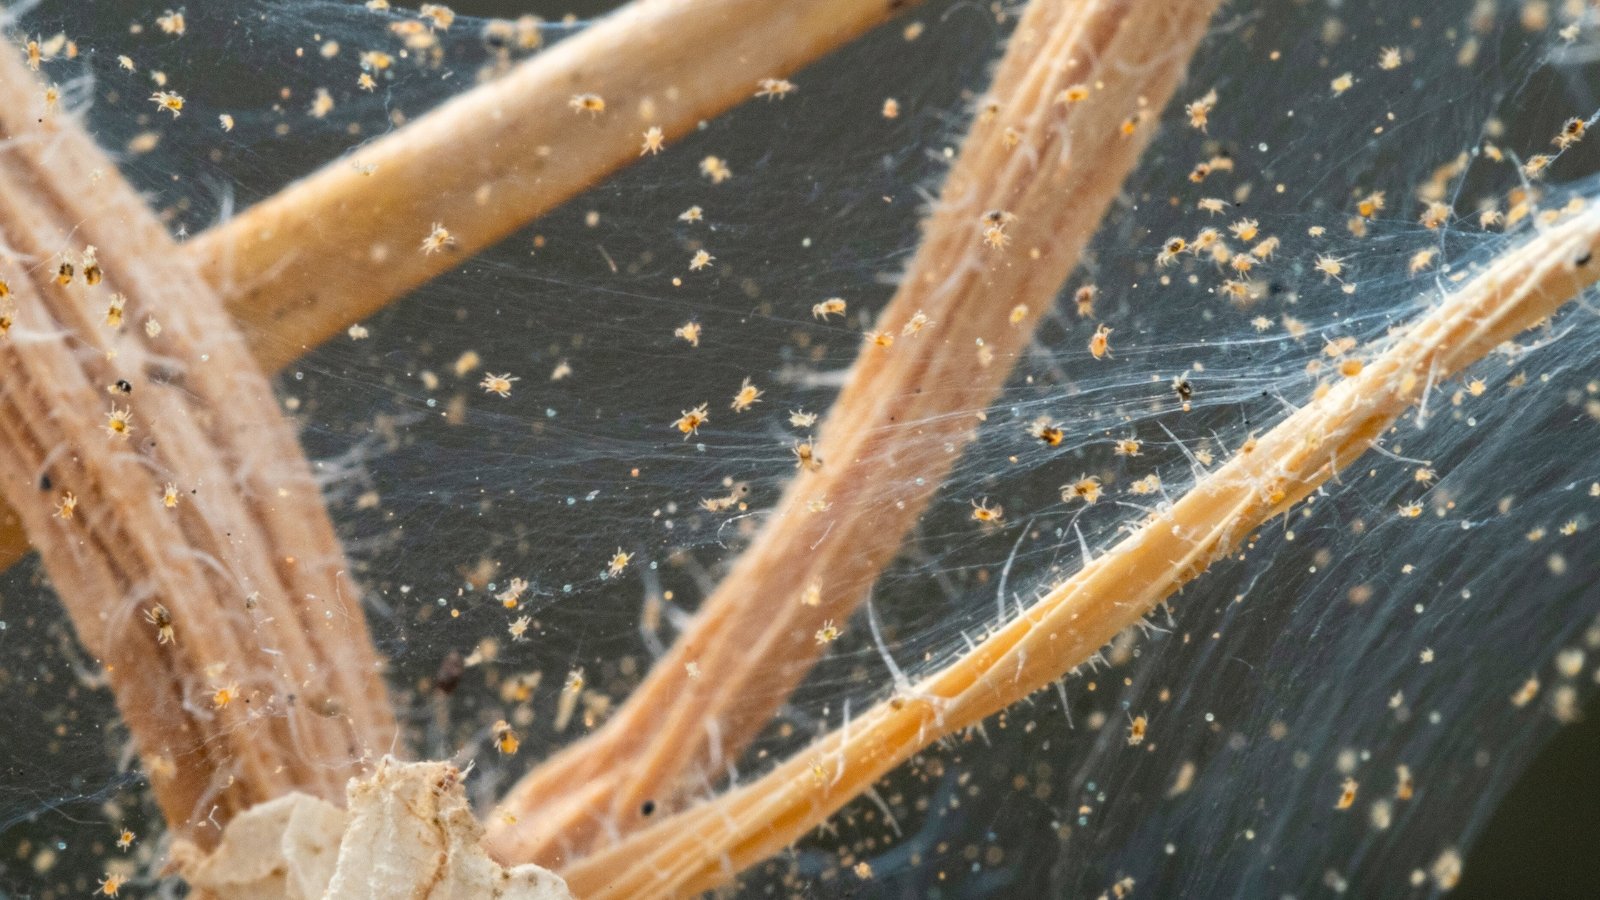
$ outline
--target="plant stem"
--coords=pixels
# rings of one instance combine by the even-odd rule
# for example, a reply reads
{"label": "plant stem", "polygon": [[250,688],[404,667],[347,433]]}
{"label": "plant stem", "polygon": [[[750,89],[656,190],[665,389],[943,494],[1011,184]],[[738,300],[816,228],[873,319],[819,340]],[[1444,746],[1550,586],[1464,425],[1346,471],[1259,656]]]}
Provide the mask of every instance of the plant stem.
{"label": "plant stem", "polygon": [[[340,802],[346,782],[366,757],[391,750],[397,731],[355,585],[295,434],[220,300],[78,121],[45,106],[45,90],[10,48],[0,58],[0,275],[11,288],[16,321],[0,348],[0,490],[40,550],[45,568],[82,644],[103,667],[164,815],[178,836],[208,847],[232,813],[295,789]],[[132,409],[132,431],[108,435],[109,410]],[[85,245],[94,245],[104,281],[86,282]],[[121,328],[105,323],[114,292],[126,297]],[[149,620],[159,606],[171,617],[171,641]],[[77,270],[64,284],[56,277],[61,262],[76,260]],[[78,504],[68,518],[56,506],[69,491]],[[162,499],[166,482],[180,486],[174,507]],[[224,704],[214,692],[232,686]]]}
{"label": "plant stem", "polygon": [[[402,129],[353,152],[195,239],[186,249],[224,294],[246,330],[265,336],[256,352],[265,367],[276,369],[437,275],[449,270],[640,157],[645,130],[659,126],[669,143],[755,94],[760,79],[788,75],[916,3],[911,0],[637,0],[580,33],[528,59],[508,74],[454,98]],[[437,222],[449,230],[454,246],[427,255],[418,248]],[[569,101],[584,93],[604,99],[604,113],[575,112]],[[366,176],[355,167],[376,167]]]}

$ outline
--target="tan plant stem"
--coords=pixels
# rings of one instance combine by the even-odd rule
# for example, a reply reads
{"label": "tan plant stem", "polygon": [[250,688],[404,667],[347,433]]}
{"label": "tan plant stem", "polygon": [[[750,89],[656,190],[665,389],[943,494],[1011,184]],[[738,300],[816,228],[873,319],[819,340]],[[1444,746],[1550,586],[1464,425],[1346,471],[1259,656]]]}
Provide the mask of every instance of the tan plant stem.
{"label": "tan plant stem", "polygon": [[[1034,0],[1023,13],[899,290],[878,323],[896,338],[891,347],[866,344],[820,435],[821,470],[798,474],[771,519],[697,614],[688,630],[607,725],[542,765],[516,785],[488,822],[491,849],[504,860],[553,863],[586,853],[607,837],[639,828],[645,803],[667,809],[691,786],[720,778],[811,668],[820,650],[813,635],[826,620],[846,621],[924,510],[1019,357],[1157,126],[1159,114],[1181,79],[1216,5],[1212,0],[1177,4],[1156,0]],[[1004,247],[986,244],[984,218],[992,210],[1003,214]],[[1088,97],[1074,102],[1062,93],[1075,85],[1088,86]],[[920,312],[930,323],[916,333],[901,333]],[[815,606],[801,602],[808,585],[817,589]]]}
{"label": "tan plant stem", "polygon": [[[417,286],[466,260],[640,157],[646,129],[660,126],[668,143],[755,94],[760,79],[786,76],[921,0],[637,0],[582,32],[530,58],[502,77],[464,93],[410,124],[303,179],[191,242],[188,251],[223,294],[247,331],[259,337],[258,357],[268,369],[276,369]],[[418,251],[435,222],[449,230],[454,246],[430,255]],[[606,110],[598,114],[571,109],[571,99],[585,93],[603,98]],[[677,171],[689,172],[697,161],[676,159]]]}
{"label": "tan plant stem", "polygon": [[1061,678],[1271,519],[1285,512],[1371,448],[1427,391],[1430,379],[1447,380],[1506,341],[1539,323],[1600,278],[1600,208],[1589,208],[1535,235],[1521,246],[1493,260],[1480,274],[1386,343],[1358,375],[1334,384],[1200,481],[1174,505],[1157,512],[1134,532],[966,654],[797,755],[761,779],[664,821],[564,870],[573,893],[591,900],[691,895],[727,882],[732,875],[795,841],[916,752],[944,736],[967,728]]}
{"label": "tan plant stem", "polygon": [[[397,731],[358,594],[293,429],[220,299],[74,116],[46,106],[44,90],[12,48],[0,55],[0,276],[10,287],[15,322],[0,343],[0,489],[41,552],[45,569],[82,643],[103,667],[164,814],[177,834],[207,847],[233,813],[293,789],[340,802],[346,781],[367,758],[393,749]],[[133,410],[132,431],[122,438],[107,432],[108,414],[115,406]],[[174,639],[164,643],[147,616],[159,605],[169,613]],[[104,280],[89,285],[83,252],[93,245]],[[105,323],[115,294],[126,297],[121,328]],[[69,519],[56,510],[68,491],[78,504]],[[163,502],[168,481],[179,487],[175,508]],[[56,278],[63,260],[76,266],[66,284]]]}

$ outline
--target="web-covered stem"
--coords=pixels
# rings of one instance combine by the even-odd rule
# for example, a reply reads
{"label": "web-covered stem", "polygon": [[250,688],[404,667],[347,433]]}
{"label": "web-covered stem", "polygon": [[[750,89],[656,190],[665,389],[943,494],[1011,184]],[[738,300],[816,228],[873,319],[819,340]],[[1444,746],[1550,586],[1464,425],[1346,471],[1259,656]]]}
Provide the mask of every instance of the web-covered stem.
{"label": "web-covered stem", "polygon": [[77,120],[46,105],[42,87],[13,52],[0,55],[0,175],[0,274],[14,294],[15,322],[0,343],[0,490],[27,527],[80,640],[103,668],[164,815],[176,834],[207,847],[233,813],[296,789],[336,801],[364,760],[398,748],[396,726],[356,586],[291,425],[219,299],[179,250],[160,222]]}

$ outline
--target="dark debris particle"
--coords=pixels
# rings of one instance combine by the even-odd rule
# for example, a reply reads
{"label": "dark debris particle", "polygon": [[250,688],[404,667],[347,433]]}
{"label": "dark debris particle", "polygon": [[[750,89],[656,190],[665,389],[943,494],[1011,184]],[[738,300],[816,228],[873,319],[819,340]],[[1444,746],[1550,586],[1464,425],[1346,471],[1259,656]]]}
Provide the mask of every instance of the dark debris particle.
{"label": "dark debris particle", "polygon": [[441,662],[435,678],[434,686],[441,693],[449,695],[455,691],[459,684],[465,669],[464,660],[459,651],[451,650]]}

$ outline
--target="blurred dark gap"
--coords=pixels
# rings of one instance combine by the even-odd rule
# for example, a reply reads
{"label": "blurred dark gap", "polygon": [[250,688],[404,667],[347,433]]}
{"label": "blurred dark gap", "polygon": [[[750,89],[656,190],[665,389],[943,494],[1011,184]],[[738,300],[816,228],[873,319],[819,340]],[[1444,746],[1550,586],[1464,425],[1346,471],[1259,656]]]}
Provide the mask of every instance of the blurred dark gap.
{"label": "blurred dark gap", "polygon": [[1600,848],[1600,698],[1586,705],[1582,721],[1559,730],[1506,795],[1468,853],[1460,886],[1451,896],[1457,900],[1487,900],[1510,897],[1591,898],[1600,895],[1600,882],[1593,863]]}

